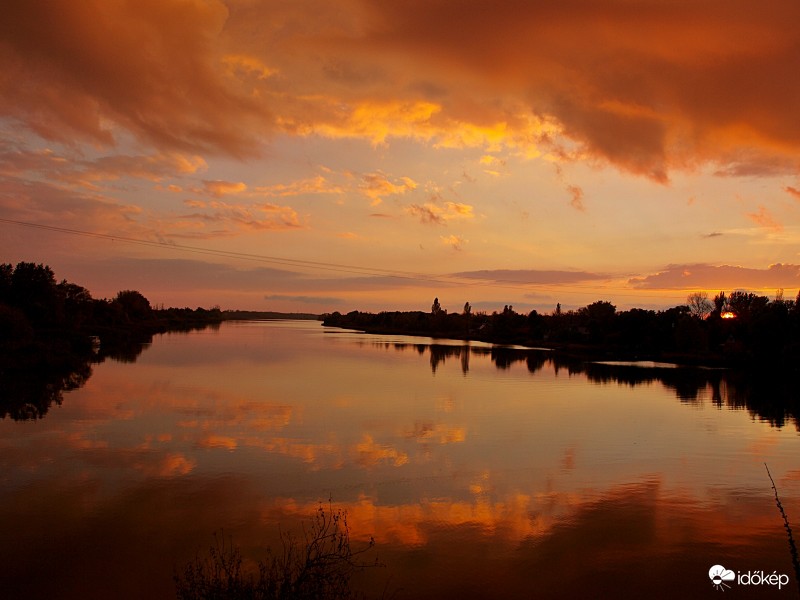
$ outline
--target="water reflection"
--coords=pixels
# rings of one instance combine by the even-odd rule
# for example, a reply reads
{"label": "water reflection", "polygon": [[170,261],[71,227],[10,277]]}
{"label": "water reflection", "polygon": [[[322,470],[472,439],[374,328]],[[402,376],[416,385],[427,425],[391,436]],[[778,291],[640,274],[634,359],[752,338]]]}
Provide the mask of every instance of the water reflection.
{"label": "water reflection", "polygon": [[16,368],[0,369],[0,419],[27,420],[43,418],[53,404],[60,405],[63,401],[63,393],[83,386],[92,373],[91,362],[76,361],[75,364],[60,367]]}
{"label": "water reflection", "polygon": [[[7,356],[0,358],[3,364],[0,368],[0,419],[27,420],[44,418],[53,404],[60,406],[64,400],[64,393],[81,388],[93,374],[92,365],[99,364],[107,360],[131,364],[135,363],[141,354],[152,344],[153,334],[140,334],[132,337],[120,337],[108,336],[100,343],[91,344],[87,342],[84,348],[65,353],[62,348],[43,347],[39,355],[35,357],[25,357],[21,360]],[[179,333],[185,334],[191,331],[207,328],[219,329],[219,322],[188,327]]]}
{"label": "water reflection", "polygon": [[658,383],[673,391],[678,399],[687,403],[698,403],[709,397],[716,406],[747,410],[753,416],[780,428],[791,422],[800,432],[800,392],[790,379],[778,373],[747,372],[677,366],[672,364],[643,365],[636,363],[614,362],[593,362],[558,356],[546,351],[516,348],[475,346],[471,345],[411,344],[396,342],[372,342],[375,347],[390,347],[400,352],[412,349],[421,355],[429,352],[431,370],[433,374],[451,358],[459,361],[463,375],[468,375],[471,355],[486,357],[500,370],[508,370],[516,363],[524,363],[529,373],[534,374],[548,367],[556,373],[563,370],[570,375],[585,375],[589,381],[600,384],[621,384],[633,387]]}
{"label": "water reflection", "polygon": [[133,365],[104,361],[83,388],[71,392],[61,408],[35,423],[0,422],[0,527],[7,543],[0,546],[0,587],[12,597],[112,598],[173,598],[172,571],[208,546],[214,531],[230,533],[248,557],[261,557],[267,544],[279,548],[278,529],[296,531],[323,500],[348,511],[354,541],[374,539],[387,569],[363,574],[358,585],[380,597],[388,579],[400,598],[483,597],[707,597],[711,589],[706,572],[711,565],[792,573],[783,527],[763,464],[768,461],[790,519],[800,518],[799,436],[781,424],[796,422],[796,412],[755,405],[750,396],[771,388],[718,371],[651,370],[563,361],[547,353],[457,344],[452,346],[327,336],[307,324],[229,324],[214,333],[158,337]]}

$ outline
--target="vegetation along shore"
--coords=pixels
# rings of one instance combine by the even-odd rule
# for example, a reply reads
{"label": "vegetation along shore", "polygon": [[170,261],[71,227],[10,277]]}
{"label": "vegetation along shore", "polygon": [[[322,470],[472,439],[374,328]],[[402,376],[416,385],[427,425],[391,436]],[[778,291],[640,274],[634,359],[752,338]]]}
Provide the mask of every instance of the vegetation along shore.
{"label": "vegetation along shore", "polygon": [[711,300],[705,292],[690,293],[685,304],[659,311],[634,308],[619,312],[611,302],[598,301],[576,310],[562,310],[560,304],[548,315],[533,310],[527,314],[517,313],[512,306],[505,306],[501,312],[474,312],[467,301],[461,313],[447,313],[436,297],[429,312],[417,311],[368,313],[355,311],[343,315],[337,312],[323,316],[324,325],[377,333],[405,334],[479,341],[497,344],[545,347],[564,355],[593,359],[616,360],[653,360],[695,365],[741,367],[795,372],[800,358],[800,293],[796,300],[786,300],[780,290],[773,299],[745,291],[735,291],[728,294],[720,292]]}

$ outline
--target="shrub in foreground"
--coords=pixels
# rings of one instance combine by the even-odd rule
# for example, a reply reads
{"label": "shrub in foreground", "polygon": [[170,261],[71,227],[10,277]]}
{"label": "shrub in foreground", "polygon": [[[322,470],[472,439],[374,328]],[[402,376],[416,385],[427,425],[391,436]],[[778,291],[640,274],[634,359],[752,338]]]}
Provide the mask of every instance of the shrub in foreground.
{"label": "shrub in foreground", "polygon": [[308,528],[304,527],[302,541],[291,534],[282,534],[282,551],[279,555],[268,550],[266,559],[258,561],[257,572],[248,571],[244,566],[240,550],[230,542],[226,543],[224,537],[215,535],[215,543],[205,557],[198,556],[174,576],[178,600],[204,600],[231,599],[242,600],[347,599],[360,597],[351,587],[351,577],[357,570],[378,565],[377,561],[370,563],[363,562],[363,555],[374,547],[374,539],[364,548],[354,551],[351,547],[346,512],[333,509],[329,503],[327,510],[322,504],[313,517]]}

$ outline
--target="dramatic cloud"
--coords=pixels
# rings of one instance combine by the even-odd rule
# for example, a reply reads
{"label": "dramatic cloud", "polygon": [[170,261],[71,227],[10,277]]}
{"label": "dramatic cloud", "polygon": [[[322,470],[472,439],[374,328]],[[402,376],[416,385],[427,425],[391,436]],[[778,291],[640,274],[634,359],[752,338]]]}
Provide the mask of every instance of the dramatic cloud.
{"label": "dramatic cloud", "polygon": [[[599,5],[589,0],[569,0],[556,6],[519,0],[490,6],[477,0],[460,3],[457,11],[445,0],[392,2],[364,2],[369,8],[362,48],[404,56],[417,67],[419,80],[435,79],[449,90],[447,113],[476,116],[477,110],[464,111],[465,95],[470,93],[473,106],[489,113],[489,97],[496,98],[499,90],[519,90],[533,112],[557,120],[565,134],[580,144],[583,151],[632,171],[664,182],[670,169],[691,167],[704,160],[757,165],[793,164],[780,159],[795,156],[800,144],[800,118],[793,108],[800,86],[794,73],[800,63],[800,50],[793,25],[800,17],[800,6],[793,2],[773,3],[768,10],[753,11],[752,4],[743,0],[720,4],[641,2],[635,6],[618,0]],[[456,91],[456,82],[462,84],[463,96]]]}
{"label": "dramatic cloud", "polygon": [[[79,253],[84,261],[104,258],[106,235],[145,243],[114,244],[113,256],[174,256],[165,246],[181,240],[209,240],[208,246],[250,255],[294,257],[355,267],[256,290],[239,287],[254,303],[241,308],[262,308],[263,293],[414,306],[412,287],[452,285],[425,274],[469,270],[490,300],[513,293],[495,290],[487,281],[560,286],[558,302],[575,303],[591,294],[625,294],[614,302],[656,301],[648,289],[739,287],[762,281],[792,287],[790,272],[719,266],[796,263],[800,157],[799,3],[779,0],[759,8],[744,0],[716,3],[568,0],[559,3],[422,0],[261,1],[243,0],[7,0],[0,23],[0,212],[10,233],[0,232],[0,249],[15,260]],[[85,231],[86,236],[36,235],[12,221]],[[657,273],[659,265],[705,260],[707,267]],[[405,279],[371,266],[410,271]]]}
{"label": "dramatic cloud", "polygon": [[99,0],[76,3],[65,0],[14,0],[5,6],[0,24],[0,60],[4,66],[0,79],[0,113],[16,118],[47,139],[68,141],[75,137],[110,145],[118,139],[119,127],[156,146],[179,149],[219,150],[236,155],[252,152],[259,143],[253,132],[264,131],[269,121],[269,108],[248,94],[242,83],[226,75],[219,39],[229,13],[222,1],[182,2]]}
{"label": "dramatic cloud", "polygon": [[643,289],[703,289],[712,291],[742,289],[759,289],[774,290],[782,288],[790,289],[800,287],[800,265],[778,263],[763,269],[758,269],[727,265],[717,266],[702,264],[670,265],[661,272],[641,278],[633,278],[629,282],[633,287]]}
{"label": "dramatic cloud", "polygon": [[112,145],[125,131],[160,148],[223,152],[237,156],[255,153],[263,140],[275,133],[365,139],[379,146],[394,137],[411,138],[445,148],[481,147],[490,151],[505,147],[526,156],[537,156],[542,149],[562,159],[592,157],[659,181],[666,181],[672,169],[690,169],[707,160],[720,164],[720,174],[796,173],[800,136],[800,119],[796,107],[800,84],[795,76],[800,60],[794,24],[800,20],[800,4],[788,1],[770,3],[769,10],[755,10],[748,0],[734,0],[724,4],[682,3],[569,0],[554,5],[514,0],[489,8],[482,0],[466,0],[455,9],[447,0],[406,0],[388,3],[371,0],[348,0],[335,8],[320,0],[291,3],[208,0],[204,2],[11,0],[0,23],[0,114],[17,120],[47,139],[69,141],[76,137]]}

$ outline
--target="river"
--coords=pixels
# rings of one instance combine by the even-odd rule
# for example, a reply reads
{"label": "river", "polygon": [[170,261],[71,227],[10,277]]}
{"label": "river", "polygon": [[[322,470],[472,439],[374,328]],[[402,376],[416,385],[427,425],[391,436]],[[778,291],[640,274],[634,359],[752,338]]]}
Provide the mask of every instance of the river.
{"label": "river", "polygon": [[352,584],[372,597],[422,598],[619,597],[707,598],[716,593],[708,569],[719,564],[730,572],[722,587],[737,596],[792,597],[798,595],[787,533],[765,465],[769,467],[788,518],[800,524],[800,436],[795,418],[734,384],[724,372],[657,365],[560,363],[545,352],[323,328],[317,321],[224,322],[220,329],[161,335],[132,362],[106,361],[95,366],[84,386],[67,392],[39,420],[0,419],[0,596],[14,598],[175,598],[173,575],[221,538],[239,547],[247,563],[280,546],[280,532],[299,535],[318,509],[346,511],[352,547],[375,546],[364,556],[382,565],[356,574]]}

